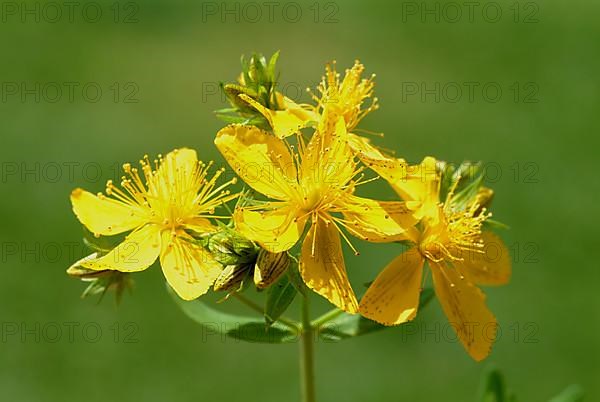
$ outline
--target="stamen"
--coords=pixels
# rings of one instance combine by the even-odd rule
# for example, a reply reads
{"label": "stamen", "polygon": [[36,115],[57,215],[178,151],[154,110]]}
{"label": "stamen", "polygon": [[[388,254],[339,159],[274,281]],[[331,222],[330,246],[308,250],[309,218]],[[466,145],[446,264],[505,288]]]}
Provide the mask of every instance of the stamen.
{"label": "stamen", "polygon": [[340,229],[336,223],[340,221],[336,217],[332,217],[333,221],[334,220],[333,224],[336,229],[340,234],[341,236],[349,246],[357,257],[360,253],[353,245],[345,233]]}

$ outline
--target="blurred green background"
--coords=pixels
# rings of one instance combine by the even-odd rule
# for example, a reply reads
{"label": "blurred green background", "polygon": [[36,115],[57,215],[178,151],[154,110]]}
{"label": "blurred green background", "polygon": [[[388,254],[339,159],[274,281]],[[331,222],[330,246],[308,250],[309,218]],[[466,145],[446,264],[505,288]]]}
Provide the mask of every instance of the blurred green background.
{"label": "blurred green background", "polygon": [[[501,367],[521,401],[545,401],[571,383],[581,383],[589,401],[600,400],[600,361],[597,244],[597,197],[599,192],[593,156],[598,147],[600,4],[581,0],[481,3],[470,13],[464,2],[305,2],[276,5],[271,19],[266,3],[220,3],[152,0],[138,3],[80,2],[71,15],[64,3],[2,2],[0,29],[2,98],[0,104],[1,219],[0,320],[0,399],[15,401],[245,400],[298,401],[297,345],[258,345],[201,336],[200,328],[185,317],[167,294],[158,266],[136,276],[136,291],[118,307],[108,296],[102,303],[78,299],[84,285],[64,275],[67,266],[86,252],[81,244],[81,229],[70,209],[68,195],[75,186],[99,192],[120,163],[184,146],[196,148],[203,159],[222,161],[211,141],[222,124],[211,112],[227,105],[215,90],[217,82],[234,80],[240,70],[239,55],[280,50],[281,83],[290,97],[321,79],[325,62],[335,59],[342,69],[358,58],[375,74],[381,109],[364,120],[361,127],[387,134],[379,143],[413,162],[430,154],[449,161],[480,160],[488,162],[490,185],[495,189],[494,216],[512,227],[501,234],[514,254],[514,276],[509,286],[487,290],[489,304],[501,323],[502,335],[485,363],[475,364],[457,343],[430,332],[447,324],[436,300],[418,315],[419,334],[409,335],[398,328],[338,343],[317,345],[317,388],[320,401],[471,401],[486,364]],[[376,246],[359,243],[361,257],[347,256],[351,278],[357,290],[399,252],[395,245]],[[374,196],[391,197],[391,192],[375,185]],[[475,86],[470,100],[467,85]],[[423,93],[422,83],[434,93]],[[464,91],[457,99],[456,86]],[[57,20],[56,5],[63,16]]]}

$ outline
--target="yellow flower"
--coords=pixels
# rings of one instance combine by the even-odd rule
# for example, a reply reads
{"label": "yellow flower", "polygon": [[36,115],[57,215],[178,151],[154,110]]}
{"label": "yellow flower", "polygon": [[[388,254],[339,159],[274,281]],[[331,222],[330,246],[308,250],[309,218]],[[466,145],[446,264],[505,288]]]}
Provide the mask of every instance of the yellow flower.
{"label": "yellow flower", "polygon": [[368,78],[361,78],[364,71],[364,66],[357,60],[351,69],[346,69],[344,77],[341,81],[340,75],[335,69],[335,61],[333,67],[327,63],[326,68],[326,73],[317,89],[320,95],[312,95],[317,104],[317,109],[323,116],[325,110],[333,116],[344,118],[348,131],[352,131],[365,116],[372,111],[378,109],[377,98],[374,98],[370,105],[364,109],[362,107],[363,103],[373,95],[374,83],[375,74]]}
{"label": "yellow flower", "polygon": [[[496,320],[485,304],[485,296],[476,285],[499,285],[507,283],[511,274],[511,263],[508,250],[500,239],[490,232],[482,231],[482,224],[491,214],[479,204],[483,197],[477,195],[463,208],[457,208],[452,189],[443,203],[439,203],[439,179],[432,175],[421,178],[420,183],[407,179],[402,189],[409,196],[419,200],[421,207],[418,211],[422,217],[422,232],[414,241],[413,247],[393,260],[378,276],[369,288],[360,303],[360,314],[385,325],[397,325],[411,320],[416,316],[423,279],[424,262],[428,262],[432,274],[435,291],[444,311],[468,353],[477,361],[484,359],[489,353],[496,334]],[[435,209],[430,202],[432,197],[436,204]]]}
{"label": "yellow flower", "polygon": [[210,165],[199,161],[195,151],[188,149],[178,149],[154,161],[154,168],[146,155],[140,162],[142,174],[128,163],[123,166],[127,176],[122,177],[121,188],[108,181],[105,194],[95,195],[79,188],[72,191],[71,200],[74,212],[80,221],[96,236],[109,236],[131,231],[122,243],[102,257],[81,261],[81,267],[99,271],[110,269],[125,272],[135,272],[144,270],[153,264],[159,256],[163,272],[168,282],[181,298],[188,300],[194,299],[207,292],[222,268],[209,253],[191,241],[193,237],[187,232],[205,233],[215,231],[214,227],[207,218],[213,217],[215,207],[237,196],[223,189],[234,181],[233,180],[216,187],[217,180],[224,170],[219,170],[212,178],[208,177]]}
{"label": "yellow flower", "polygon": [[[346,69],[343,79],[340,79],[341,75],[335,70],[335,62],[326,65],[326,72],[317,88],[318,94],[311,93],[316,104],[315,108],[321,118],[326,115],[331,116],[331,118],[342,117],[349,132],[348,137],[350,147],[361,160],[363,155],[379,158],[385,157],[376,147],[371,144],[370,140],[353,132],[364,117],[371,112],[379,109],[378,99],[373,96],[375,84],[374,82],[375,74],[368,78],[362,78],[365,68],[357,59],[352,68]],[[369,106],[363,108],[363,103],[372,98]]]}
{"label": "yellow flower", "polygon": [[272,200],[255,205],[238,208],[234,214],[236,228],[244,235],[271,252],[281,252],[292,248],[301,238],[306,226],[310,225],[301,249],[300,272],[306,284],[339,308],[354,314],[358,309],[358,303],[348,280],[341,248],[340,235],[351,245],[341,228],[360,238],[375,242],[384,242],[404,239],[415,221],[402,202],[384,202],[358,197],[353,194],[356,186],[360,184],[362,176],[357,177],[362,170],[357,164],[349,147],[344,119],[334,121],[325,119],[307,145],[299,135],[296,148],[287,142],[255,127],[239,125],[231,125],[220,130],[214,142],[230,165],[249,186]]}

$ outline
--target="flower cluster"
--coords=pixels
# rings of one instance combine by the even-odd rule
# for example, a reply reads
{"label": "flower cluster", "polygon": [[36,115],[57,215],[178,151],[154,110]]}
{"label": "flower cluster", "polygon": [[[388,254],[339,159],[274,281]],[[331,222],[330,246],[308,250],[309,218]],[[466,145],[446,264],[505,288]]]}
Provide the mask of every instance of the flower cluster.
{"label": "flower cluster", "polygon": [[[108,271],[131,272],[144,270],[158,259],[167,281],[180,297],[191,301],[211,289],[237,292],[252,279],[258,290],[270,286],[287,270],[296,270],[305,285],[345,312],[360,315],[387,326],[405,323],[416,316],[421,292],[430,272],[437,297],[468,353],[477,361],[487,357],[496,334],[496,320],[485,304],[485,296],[476,285],[498,285],[507,283],[512,269],[508,252],[500,239],[489,231],[491,223],[488,207],[494,192],[484,186],[476,165],[465,164],[456,168],[427,155],[420,164],[412,165],[373,144],[358,127],[364,117],[378,108],[378,99],[373,97],[374,76],[363,78],[364,66],[358,61],[341,75],[333,64],[327,65],[324,77],[314,92],[310,92],[312,103],[304,105],[278,93],[275,70],[278,53],[268,60],[259,55],[243,61],[243,71],[236,83],[222,85],[232,107],[218,112],[229,124],[216,134],[215,144],[231,168],[252,191],[233,195],[226,188],[236,180],[217,184],[221,170],[210,176],[211,163],[198,162],[195,150],[178,149],[152,162],[146,156],[140,163],[142,172],[128,164],[119,187],[108,181],[105,193],[96,195],[77,189],[70,195],[74,212],[87,229],[97,236],[112,236],[130,232],[118,246],[78,262],[71,272]],[[344,258],[343,243],[357,254],[352,238],[375,243],[396,243],[407,249],[386,266],[359,299],[351,285]],[[358,195],[360,185],[382,178],[399,196],[394,200],[378,200]],[[215,216],[215,208],[239,196],[235,210],[223,216]],[[299,253],[298,264],[291,263],[296,247]],[[231,219],[227,224],[213,221],[219,218]]]}

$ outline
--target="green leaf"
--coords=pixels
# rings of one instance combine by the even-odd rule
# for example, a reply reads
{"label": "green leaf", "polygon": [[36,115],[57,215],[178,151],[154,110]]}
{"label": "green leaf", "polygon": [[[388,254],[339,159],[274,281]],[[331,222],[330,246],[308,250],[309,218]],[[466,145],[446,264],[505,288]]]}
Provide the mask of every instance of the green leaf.
{"label": "green leaf", "polygon": [[578,385],[574,384],[569,386],[558,395],[551,399],[549,402],[582,402],[584,399],[584,393],[582,388]]}
{"label": "green leaf", "polygon": [[179,298],[171,288],[167,286],[170,294],[186,315],[204,328],[203,336],[226,336],[245,341],[255,343],[287,343],[297,341],[297,334],[287,327],[276,322],[272,325],[267,327],[262,319],[230,314],[214,309],[198,299],[193,301],[185,301]]}
{"label": "green leaf", "polygon": [[[318,329],[319,335],[322,339],[329,341],[335,341],[363,335],[388,328],[394,328],[379,324],[360,315],[354,315],[343,313],[336,318],[325,323],[322,327]],[[421,293],[419,303],[419,309],[423,308],[432,300],[434,293],[432,289],[426,288]]]}
{"label": "green leaf", "polygon": [[267,297],[265,305],[265,319],[268,326],[272,325],[287,309],[294,299],[297,293],[296,289],[289,279],[288,275],[283,275],[279,280],[279,281],[269,287],[267,293]]}
{"label": "green leaf", "polygon": [[219,111],[215,112],[216,117],[228,124],[248,124],[249,120],[247,117],[236,115],[232,115],[224,113],[220,113]]}
{"label": "green leaf", "polygon": [[506,395],[504,379],[502,375],[499,370],[493,368],[488,370],[484,377],[484,381],[482,384],[480,394],[478,401],[481,402],[508,402],[506,399]]}
{"label": "green leaf", "polygon": [[270,77],[274,77],[275,76],[276,68],[276,64],[280,55],[280,51],[278,49],[271,57],[269,61],[267,70]]}

